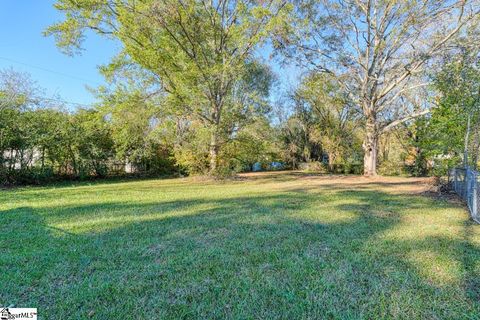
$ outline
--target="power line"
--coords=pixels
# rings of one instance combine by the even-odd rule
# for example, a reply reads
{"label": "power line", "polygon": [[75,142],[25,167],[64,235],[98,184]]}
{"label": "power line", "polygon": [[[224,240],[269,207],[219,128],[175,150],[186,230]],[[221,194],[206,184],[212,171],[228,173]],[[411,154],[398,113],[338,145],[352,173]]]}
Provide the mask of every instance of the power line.
{"label": "power line", "polygon": [[81,103],[68,101],[66,100],[55,98],[51,98],[41,97],[38,99],[42,100],[55,102],[59,102],[67,104],[74,105],[81,107],[93,107],[93,105],[91,104]]}
{"label": "power line", "polygon": [[[35,96],[37,97],[27,98],[27,102],[34,104],[38,104],[42,102],[42,101],[57,102],[63,103],[67,105],[74,105],[80,107],[94,108],[96,104],[92,104],[84,103],[74,102],[58,98],[51,98],[40,96]],[[13,98],[10,98],[10,101],[6,101],[8,100],[4,98],[0,99],[0,103],[4,103],[12,102]]]}
{"label": "power line", "polygon": [[[4,57],[0,57],[0,60],[8,61],[9,62],[18,64],[33,68],[47,72],[65,77],[66,77],[87,82],[94,84],[91,80],[88,80],[84,78],[73,75],[68,74],[45,68],[43,67],[37,66],[19,61],[12,59]],[[99,85],[99,83],[94,83],[96,84],[94,85]]]}
{"label": "power line", "polygon": [[[92,83],[93,84],[94,83],[84,78],[64,73],[49,69],[38,66],[33,65],[12,59],[4,57],[0,57],[0,60],[2,60],[14,63],[41,70],[47,72],[74,79]],[[93,105],[91,104],[83,103],[68,101],[63,99],[55,98],[39,97],[40,100],[64,103],[69,105],[73,105],[81,107],[93,107]],[[95,84],[99,85],[99,83]]]}

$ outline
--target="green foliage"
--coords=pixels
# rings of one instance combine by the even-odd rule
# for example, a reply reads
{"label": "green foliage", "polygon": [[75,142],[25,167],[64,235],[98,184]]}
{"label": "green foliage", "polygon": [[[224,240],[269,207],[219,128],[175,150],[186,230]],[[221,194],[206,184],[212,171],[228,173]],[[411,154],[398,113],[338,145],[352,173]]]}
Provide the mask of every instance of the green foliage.
{"label": "green foliage", "polygon": [[284,124],[283,131],[285,161],[296,167],[300,162],[323,161],[324,156],[328,156],[328,166],[330,171],[339,171],[335,168],[343,167],[343,165],[352,166],[359,162],[362,153],[361,148],[361,140],[359,128],[361,122],[358,116],[358,112],[334,78],[325,74],[314,72],[306,76],[292,97],[295,107],[294,112]]}
{"label": "green foliage", "polygon": [[177,140],[174,147],[174,151],[176,162],[185,171],[190,174],[207,174],[209,167],[209,161],[208,157],[209,149],[209,143],[211,134],[207,127],[206,129],[201,122],[195,122],[185,123],[183,120],[180,125],[176,127],[174,132],[176,132]]}
{"label": "green foliage", "polygon": [[61,178],[78,178],[101,177],[124,172],[125,163],[132,165],[134,173],[163,174],[171,174],[175,169],[172,155],[172,146],[159,139],[154,138],[151,134],[158,125],[155,120],[156,110],[150,101],[145,103],[138,91],[128,94],[119,87],[115,94],[104,93],[103,97],[111,104],[94,109],[79,109],[74,112],[67,112],[58,107],[46,105],[44,101],[36,96],[34,84],[25,75],[13,72],[2,72],[0,76],[0,90],[3,94],[0,101],[0,184],[40,183]]}
{"label": "green foliage", "polygon": [[[365,175],[376,175],[378,143],[378,138],[384,133],[427,112],[425,105],[412,100],[408,95],[416,94],[424,81],[425,74],[431,64],[451,50],[458,38],[472,28],[471,39],[465,40],[466,46],[478,47],[478,0],[451,0],[447,1],[429,0],[422,1],[408,0],[369,1],[306,0],[295,2],[294,23],[278,32],[274,45],[283,56],[295,63],[334,77],[338,84],[356,107],[364,125],[363,140]],[[337,149],[337,143],[329,141],[331,148]],[[331,151],[334,157],[339,151]]]}
{"label": "green foliage", "polygon": [[418,134],[421,139],[416,145],[425,150],[427,156],[434,161],[436,174],[445,174],[447,168],[458,165],[462,162],[467,130],[468,118],[470,118],[470,128],[468,144],[469,157],[468,161],[469,165],[477,166],[479,150],[480,114],[480,63],[477,55],[472,52],[465,52],[461,57],[446,63],[441,71],[435,76],[435,87],[440,93],[436,100],[436,107],[431,111],[431,116],[418,123]]}
{"label": "green foliage", "polygon": [[307,162],[300,164],[299,169],[308,173],[312,172],[313,173],[319,173],[323,174],[329,172],[329,169],[327,165],[321,162],[317,161],[309,161],[311,162]]}
{"label": "green foliage", "polygon": [[13,113],[0,110],[0,116],[9,116],[12,121],[8,123],[2,122],[5,126],[2,130],[2,135],[10,137],[2,140],[0,151],[3,155],[1,168],[3,184],[10,184],[32,182],[37,183],[53,179],[55,175],[69,175],[77,177],[84,177],[92,175],[104,177],[107,173],[107,162],[112,156],[112,143],[107,125],[99,119],[99,114],[91,110],[81,110],[73,115],[53,109],[39,109]]}
{"label": "green foliage", "polygon": [[[74,165],[74,172],[82,177],[91,175],[104,176],[107,174],[107,161],[112,158],[113,152],[113,141],[110,132],[110,128],[107,123],[103,120],[101,113],[97,111],[79,109],[69,120],[67,126],[67,135],[72,139],[67,147],[72,151],[72,162]],[[78,155],[78,159],[74,158]]]}
{"label": "green foliage", "polygon": [[[256,88],[252,87],[260,74],[251,69],[255,48],[266,42],[273,30],[283,23],[290,8],[283,0],[257,1],[233,0],[221,0],[210,2],[191,0],[184,1],[180,4],[176,1],[101,1],[94,0],[75,2],[68,0],[58,0],[55,7],[66,15],[64,21],[55,24],[46,29],[46,34],[54,36],[59,47],[70,54],[80,49],[85,31],[90,29],[101,35],[114,38],[122,44],[122,51],[109,67],[114,69],[123,64],[122,60],[141,68],[151,74],[165,93],[166,104],[175,108],[177,115],[186,116],[193,122],[200,121],[211,136],[207,144],[209,148],[209,169],[213,174],[219,162],[218,155],[224,143],[228,140],[228,135],[225,131],[237,127],[237,120],[245,115],[244,111],[252,106],[251,101],[240,101],[236,92],[248,90],[250,96],[256,89],[260,95],[265,87]],[[241,100],[255,99],[254,95],[247,98],[242,92]]]}
{"label": "green foliage", "polygon": [[[102,177],[122,170],[122,166],[130,165],[136,173],[154,174],[169,173],[206,174],[223,176],[250,169],[257,161],[266,167],[273,161],[281,161],[294,169],[307,162],[312,168],[323,162],[331,173],[360,173],[359,163],[364,154],[366,174],[375,174],[378,162],[382,173],[400,174],[401,169],[395,163],[405,162],[411,175],[424,175],[430,172],[432,160],[438,167],[457,162],[461,157],[466,118],[472,118],[473,135],[469,138],[470,164],[477,165],[480,146],[480,130],[478,55],[468,53],[456,62],[452,60],[436,78],[436,89],[441,92],[431,117],[412,122],[417,117],[426,113],[425,105],[410,96],[412,92],[423,85],[417,77],[428,63],[443,55],[447,44],[471,24],[472,15],[458,16],[460,12],[472,12],[469,1],[455,1],[451,3],[380,1],[365,7],[358,2],[344,6],[335,1],[306,1],[294,4],[283,0],[253,1],[241,0],[187,1],[127,0],[56,0],[55,8],[64,15],[64,19],[50,26],[44,33],[54,37],[59,48],[68,54],[80,53],[86,33],[91,31],[120,43],[120,52],[106,65],[99,67],[109,86],[94,89],[100,103],[92,109],[67,112],[60,107],[47,105],[30,79],[19,74],[0,73],[0,155],[3,181],[15,175],[47,176]],[[271,120],[272,108],[270,92],[277,80],[273,72],[256,51],[272,44],[288,57],[311,67],[291,96],[293,107],[289,115],[277,123]],[[376,155],[378,150],[388,144],[384,138],[395,127],[409,144],[392,157]],[[445,23],[444,18],[458,17],[455,24]],[[442,32],[437,32],[437,23],[443,26]]]}
{"label": "green foliage", "polygon": [[156,167],[151,163],[156,154],[160,149],[168,149],[168,145],[163,145],[151,136],[158,125],[157,108],[147,101],[145,101],[139,92],[128,93],[123,91],[115,92],[115,98],[121,99],[114,102],[110,101],[110,104],[105,105],[100,109],[107,119],[112,131],[112,137],[115,146],[116,158],[119,160],[125,160],[148,171]]}
{"label": "green foliage", "polygon": [[232,172],[250,171],[255,163],[259,162],[266,165],[272,162],[281,160],[279,144],[275,139],[276,130],[270,124],[266,118],[261,118],[246,126],[236,133],[235,139],[232,139],[223,149],[221,155],[221,166],[226,167]]}
{"label": "green foliage", "polygon": [[[176,107],[165,93],[143,69],[127,67],[119,59],[117,67],[106,66],[101,70],[113,86],[98,88],[95,92],[100,101],[96,108],[67,112],[53,106],[41,107],[41,99],[33,103],[30,97],[21,104],[18,99],[2,100],[0,131],[1,170],[1,184],[38,183],[63,177],[74,178],[102,177],[114,174],[125,173],[125,166],[130,167],[132,173],[150,175],[179,173],[196,174],[211,173],[210,145],[213,129],[222,149],[218,153],[217,175],[224,176],[251,168],[252,164],[259,161],[266,163],[278,159],[278,153],[274,129],[267,118],[270,108],[268,97],[274,77],[270,69],[258,61],[248,63],[249,72],[238,79],[233,87],[233,94],[223,103],[230,106],[224,114],[224,121],[214,128],[200,119],[179,113]],[[10,96],[24,96],[19,93]]]}
{"label": "green foliage", "polygon": [[380,175],[389,176],[399,176],[405,174],[405,167],[404,162],[392,160],[385,160],[387,161],[382,161],[378,168],[378,172]]}

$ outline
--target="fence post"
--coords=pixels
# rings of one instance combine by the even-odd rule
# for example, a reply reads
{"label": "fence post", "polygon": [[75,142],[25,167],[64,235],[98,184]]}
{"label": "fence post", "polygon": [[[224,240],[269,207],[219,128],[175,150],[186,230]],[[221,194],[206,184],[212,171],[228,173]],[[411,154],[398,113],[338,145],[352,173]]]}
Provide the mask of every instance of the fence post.
{"label": "fence post", "polygon": [[478,199],[477,192],[478,185],[477,184],[477,172],[475,171],[473,171],[472,176],[473,176],[472,201],[472,206],[471,211],[472,209],[472,215],[474,220],[478,220],[477,216],[478,212],[478,208],[477,203]]}
{"label": "fence post", "polygon": [[463,197],[464,197],[466,201],[467,199],[467,203],[468,205],[468,201],[470,189],[470,169],[467,168],[469,167],[465,167],[465,179],[463,182],[464,186],[463,187]]}

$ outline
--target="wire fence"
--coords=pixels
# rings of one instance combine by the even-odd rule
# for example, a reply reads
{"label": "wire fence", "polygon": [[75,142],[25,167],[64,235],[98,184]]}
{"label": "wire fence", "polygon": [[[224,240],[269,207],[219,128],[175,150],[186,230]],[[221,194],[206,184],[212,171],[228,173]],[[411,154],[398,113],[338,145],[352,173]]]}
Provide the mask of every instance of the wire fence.
{"label": "wire fence", "polygon": [[480,174],[478,172],[467,167],[468,168],[454,168],[448,171],[448,180],[449,184],[454,191],[466,202],[470,213],[473,220],[480,224],[480,218],[479,214],[480,210],[480,191],[478,179]]}

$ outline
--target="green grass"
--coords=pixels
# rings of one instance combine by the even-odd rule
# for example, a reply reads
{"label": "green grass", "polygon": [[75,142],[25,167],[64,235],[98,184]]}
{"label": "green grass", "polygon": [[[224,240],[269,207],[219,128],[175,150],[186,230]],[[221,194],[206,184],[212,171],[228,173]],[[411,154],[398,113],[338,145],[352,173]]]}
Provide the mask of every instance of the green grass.
{"label": "green grass", "polygon": [[360,177],[328,177],[281,173],[277,174],[252,175],[237,181],[218,182],[189,179],[152,180],[112,183],[100,183],[23,188],[0,191],[0,305],[14,305],[20,307],[37,307],[41,319],[301,319],[391,319],[480,319],[480,226],[469,222],[467,213],[461,205],[420,194],[423,180],[402,178],[367,179]]}

